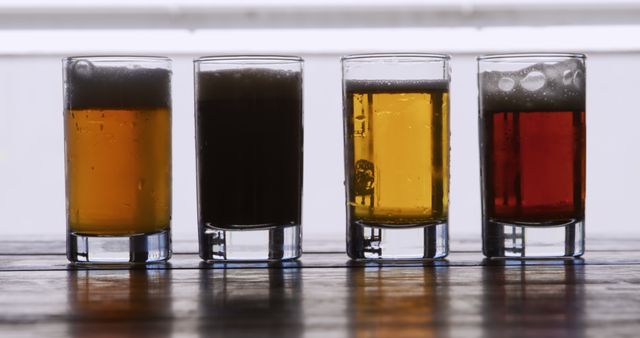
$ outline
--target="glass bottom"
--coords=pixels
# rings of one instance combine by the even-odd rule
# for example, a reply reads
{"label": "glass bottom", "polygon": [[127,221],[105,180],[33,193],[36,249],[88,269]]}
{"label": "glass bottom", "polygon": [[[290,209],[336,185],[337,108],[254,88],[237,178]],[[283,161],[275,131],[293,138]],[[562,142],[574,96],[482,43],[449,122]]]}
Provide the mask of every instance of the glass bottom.
{"label": "glass bottom", "polygon": [[207,261],[277,261],[297,259],[301,256],[301,228],[299,224],[292,226],[280,226],[258,229],[233,230],[218,228],[210,226],[200,226],[200,257]]}
{"label": "glass bottom", "polygon": [[490,258],[543,258],[576,257],[581,256],[584,252],[585,233],[584,226],[584,220],[576,220],[563,225],[555,226],[542,226],[538,225],[528,226],[501,223],[485,220],[483,231],[483,254]]}
{"label": "glass bottom", "polygon": [[70,232],[67,237],[67,257],[69,261],[76,263],[110,263],[114,264],[123,263],[146,263],[166,261],[171,257],[171,235],[169,230],[156,233],[128,236],[97,236],[93,235],[89,236]]}
{"label": "glass bottom", "polygon": [[448,255],[448,226],[447,222],[407,228],[395,228],[360,224],[356,222],[351,222],[347,242],[347,253],[351,259],[374,259],[388,260],[429,259],[442,258]]}

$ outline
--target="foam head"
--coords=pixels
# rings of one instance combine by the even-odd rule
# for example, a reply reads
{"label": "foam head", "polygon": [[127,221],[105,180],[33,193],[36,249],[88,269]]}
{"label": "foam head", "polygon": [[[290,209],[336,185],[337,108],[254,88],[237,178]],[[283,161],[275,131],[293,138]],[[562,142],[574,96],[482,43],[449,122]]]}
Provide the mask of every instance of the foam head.
{"label": "foam head", "polygon": [[582,60],[571,59],[552,63],[539,63],[514,71],[489,71],[481,72],[479,76],[480,94],[482,109],[490,111],[510,112],[535,111],[539,112],[546,111],[585,111],[585,69]]}
{"label": "foam head", "polygon": [[348,93],[412,93],[435,92],[445,92],[449,90],[449,80],[347,80],[345,83],[345,91]]}
{"label": "foam head", "polygon": [[170,83],[171,70],[162,68],[146,68],[131,66],[103,66],[98,63],[93,63],[86,59],[70,60],[65,69],[66,109],[83,109],[162,108],[171,106]]}
{"label": "foam head", "polygon": [[227,69],[211,71],[202,71],[197,74],[197,99],[200,101],[224,99],[222,100],[233,100],[235,99],[244,100],[248,97],[259,97],[263,98],[278,97],[284,97],[297,99],[301,99],[302,93],[302,76],[300,71],[277,70],[258,68],[246,68],[242,69]]}

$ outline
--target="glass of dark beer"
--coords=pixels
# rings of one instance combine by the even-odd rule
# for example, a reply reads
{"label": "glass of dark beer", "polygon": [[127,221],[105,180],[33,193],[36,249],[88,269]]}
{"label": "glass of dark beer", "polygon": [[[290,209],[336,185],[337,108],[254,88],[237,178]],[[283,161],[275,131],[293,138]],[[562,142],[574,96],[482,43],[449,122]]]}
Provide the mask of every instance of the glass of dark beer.
{"label": "glass of dark beer", "polygon": [[345,156],[345,170],[347,218],[347,254],[354,259],[420,259],[445,257],[448,253],[449,133],[449,57],[445,55],[421,54],[348,55],[342,59]]}
{"label": "glass of dark beer", "polygon": [[63,60],[64,76],[64,122],[66,163],[67,255],[70,262],[105,263],[129,262],[134,263],[161,261],[170,259],[171,181],[171,59],[160,57],[97,56],[93,57],[71,57]]}
{"label": "glass of dark beer", "polygon": [[478,57],[479,102],[479,122],[482,193],[483,253],[488,257],[577,257],[584,253],[585,190],[585,56],[581,54],[515,54],[511,55],[488,55]]}
{"label": "glass of dark beer", "polygon": [[280,56],[210,56],[194,60],[195,84],[195,100],[199,241],[201,258],[208,261],[272,261],[294,259],[301,255],[301,219],[303,140],[302,71],[303,61],[300,57]]}

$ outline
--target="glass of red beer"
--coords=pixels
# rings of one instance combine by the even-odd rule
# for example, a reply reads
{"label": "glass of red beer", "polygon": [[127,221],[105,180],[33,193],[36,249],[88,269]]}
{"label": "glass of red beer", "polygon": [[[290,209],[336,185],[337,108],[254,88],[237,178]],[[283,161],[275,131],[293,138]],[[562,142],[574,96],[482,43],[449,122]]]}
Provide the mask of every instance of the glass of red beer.
{"label": "glass of red beer", "polygon": [[479,107],[479,123],[482,191],[483,253],[488,257],[574,257],[582,255],[584,250],[585,194],[585,155],[586,151],[585,116],[585,54],[512,54],[508,55],[486,55],[478,58]]}

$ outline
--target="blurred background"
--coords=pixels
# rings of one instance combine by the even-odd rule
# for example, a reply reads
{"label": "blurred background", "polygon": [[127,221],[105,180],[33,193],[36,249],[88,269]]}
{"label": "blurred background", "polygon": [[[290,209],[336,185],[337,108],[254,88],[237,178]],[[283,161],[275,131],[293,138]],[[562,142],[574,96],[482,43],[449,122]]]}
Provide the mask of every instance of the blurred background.
{"label": "blurred background", "polygon": [[[293,54],[305,58],[304,82],[305,148],[303,228],[306,243],[327,240],[342,248],[345,230],[342,154],[342,125],[340,56],[347,54],[371,52],[423,52],[446,53],[452,55],[451,116],[451,178],[450,237],[467,241],[466,247],[480,248],[480,206],[477,120],[476,55],[488,53],[543,51],[587,53],[587,238],[614,236],[619,231],[640,236],[635,218],[640,189],[640,112],[635,99],[640,83],[640,1],[502,0],[251,0],[99,0],[87,1],[53,0],[1,0],[0,5],[0,236],[25,237],[36,235],[65,239],[64,153],[62,111],[62,57],[73,55],[117,54],[164,55],[173,58],[173,238],[186,241],[197,237],[192,60],[198,56],[221,54]],[[453,244],[454,251],[464,244]]]}

